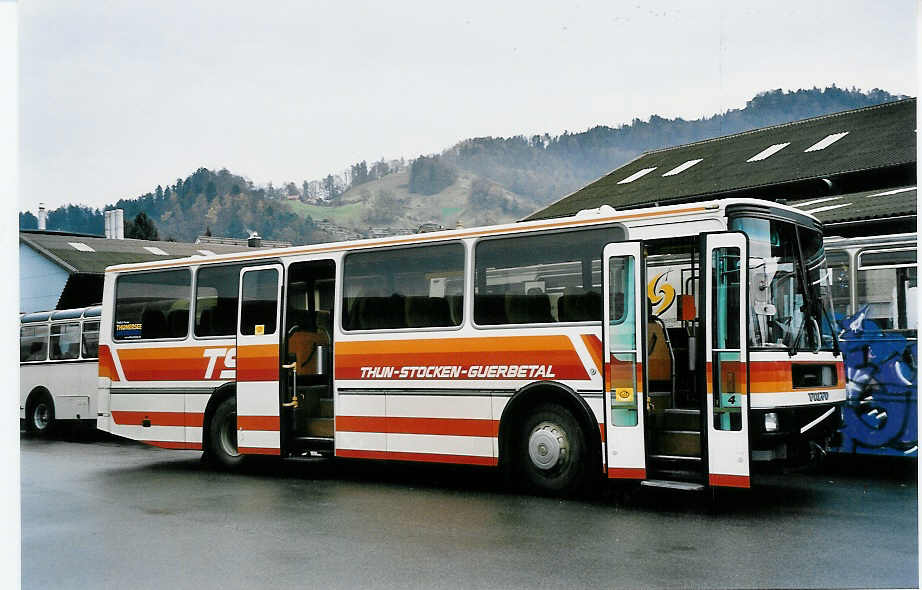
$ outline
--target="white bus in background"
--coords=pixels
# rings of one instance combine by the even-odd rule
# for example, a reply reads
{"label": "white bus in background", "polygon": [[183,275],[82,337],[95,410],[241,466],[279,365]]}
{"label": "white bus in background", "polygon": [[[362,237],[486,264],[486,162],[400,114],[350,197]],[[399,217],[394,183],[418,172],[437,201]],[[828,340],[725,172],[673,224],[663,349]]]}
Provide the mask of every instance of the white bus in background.
{"label": "white bus in background", "polygon": [[26,430],[33,433],[44,434],[51,431],[59,421],[82,421],[95,425],[96,415],[95,397],[98,372],[98,347],[101,306],[84,308],[39,312],[22,315],[20,319],[20,418]]}

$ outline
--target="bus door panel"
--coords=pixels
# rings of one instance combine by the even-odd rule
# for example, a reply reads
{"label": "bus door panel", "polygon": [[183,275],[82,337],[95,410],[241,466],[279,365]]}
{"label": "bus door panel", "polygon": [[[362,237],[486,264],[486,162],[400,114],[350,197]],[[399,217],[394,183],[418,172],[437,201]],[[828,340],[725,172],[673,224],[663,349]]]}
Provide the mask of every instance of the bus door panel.
{"label": "bus door panel", "polygon": [[702,265],[704,304],[705,372],[705,404],[703,411],[707,434],[707,447],[708,483],[713,486],[750,488],[749,408],[750,404],[749,394],[746,321],[748,304],[747,282],[748,272],[748,252],[746,236],[740,232],[707,234],[703,240]]}
{"label": "bus door panel", "polygon": [[281,454],[279,405],[280,345],[280,306],[283,271],[281,265],[275,264],[241,269],[238,318],[236,364],[237,386],[237,439],[238,449],[241,454],[258,454],[277,455]]}
{"label": "bus door panel", "polygon": [[645,286],[641,242],[608,243],[603,249],[603,284],[604,302],[603,307],[604,379],[603,394],[604,406],[607,474],[609,478],[630,479],[646,479],[644,412],[643,320],[645,316]]}

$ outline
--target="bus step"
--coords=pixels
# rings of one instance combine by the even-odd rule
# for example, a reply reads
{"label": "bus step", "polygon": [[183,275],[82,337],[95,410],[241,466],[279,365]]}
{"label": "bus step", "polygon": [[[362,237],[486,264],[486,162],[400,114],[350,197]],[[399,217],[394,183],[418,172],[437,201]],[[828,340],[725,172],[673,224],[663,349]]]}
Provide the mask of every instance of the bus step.
{"label": "bus step", "polygon": [[663,424],[665,429],[670,430],[700,430],[700,411],[696,409],[686,409],[670,408],[663,411]]}
{"label": "bus step", "polygon": [[641,482],[642,486],[680,490],[683,491],[699,491],[703,490],[705,486],[703,484],[691,482],[666,480],[645,480]]}
{"label": "bus step", "polygon": [[299,436],[292,440],[293,446],[298,449],[303,451],[332,452],[334,448],[334,442],[332,438],[311,436]]}
{"label": "bus step", "polygon": [[333,438],[333,417],[321,417],[319,418],[311,418],[306,421],[306,434],[310,437],[314,437]]}
{"label": "bus step", "polygon": [[699,469],[695,469],[690,466],[683,466],[675,465],[675,466],[655,468],[657,467],[648,468],[648,475],[653,479],[659,479],[675,481],[682,481],[696,483],[706,483],[706,476]]}
{"label": "bus step", "polygon": [[662,430],[657,433],[656,439],[654,445],[654,454],[660,455],[683,456],[701,456],[700,433],[696,430]]}

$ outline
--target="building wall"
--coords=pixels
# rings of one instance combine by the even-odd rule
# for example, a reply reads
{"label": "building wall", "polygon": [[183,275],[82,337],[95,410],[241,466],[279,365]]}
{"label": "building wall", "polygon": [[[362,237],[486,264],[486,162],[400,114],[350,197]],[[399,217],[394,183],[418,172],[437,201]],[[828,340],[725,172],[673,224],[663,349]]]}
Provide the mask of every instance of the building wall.
{"label": "building wall", "polygon": [[20,243],[19,247],[20,265],[20,312],[24,313],[54,309],[69,276],[67,270],[43,256],[26,244]]}

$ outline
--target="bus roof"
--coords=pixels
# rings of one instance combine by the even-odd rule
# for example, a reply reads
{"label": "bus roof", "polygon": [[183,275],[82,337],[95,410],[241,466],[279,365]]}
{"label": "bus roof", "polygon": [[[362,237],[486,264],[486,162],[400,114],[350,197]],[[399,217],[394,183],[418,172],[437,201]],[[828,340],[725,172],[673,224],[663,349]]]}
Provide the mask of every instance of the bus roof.
{"label": "bus roof", "polygon": [[106,273],[134,270],[152,270],[205,263],[230,262],[265,259],[302,254],[337,252],[354,249],[393,246],[474,237],[487,236],[553,229],[565,229],[617,222],[627,222],[662,216],[699,214],[721,212],[729,205],[746,205],[784,210],[793,217],[820,224],[815,217],[795,208],[773,202],[754,199],[723,199],[675,205],[619,210],[604,205],[597,209],[581,211],[574,215],[562,218],[515,222],[498,225],[456,229],[425,233],[288,247],[237,253],[190,257],[167,260],[124,264],[107,267]]}
{"label": "bus roof", "polygon": [[102,306],[96,306],[59,310],[44,311],[27,313],[20,316],[21,323],[26,323],[43,322],[59,320],[101,317]]}

